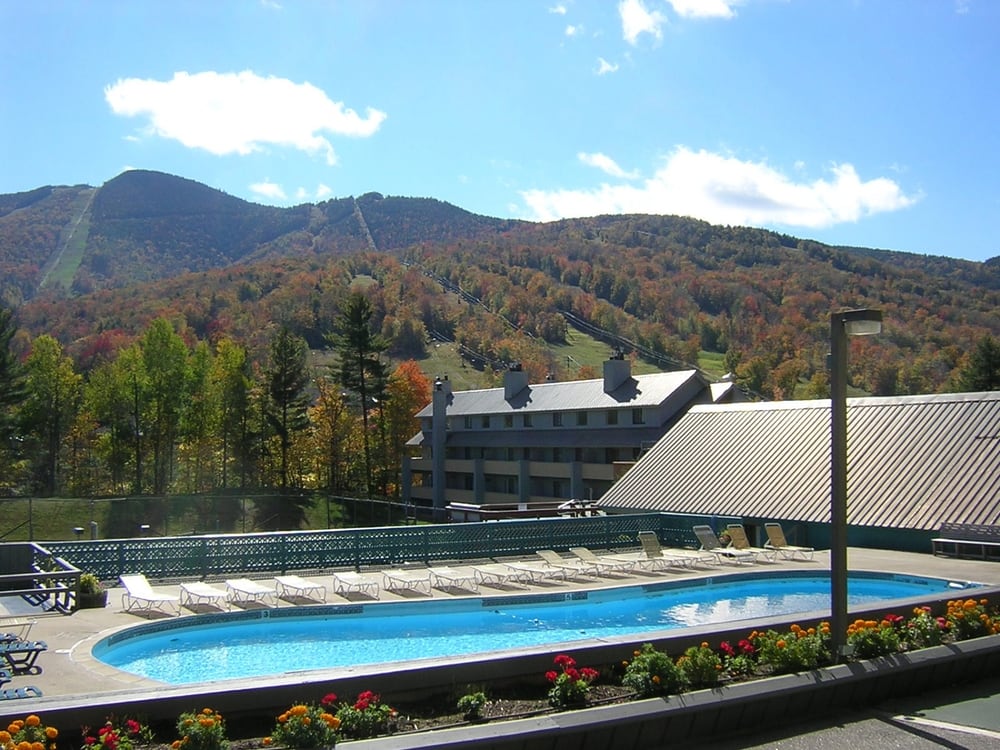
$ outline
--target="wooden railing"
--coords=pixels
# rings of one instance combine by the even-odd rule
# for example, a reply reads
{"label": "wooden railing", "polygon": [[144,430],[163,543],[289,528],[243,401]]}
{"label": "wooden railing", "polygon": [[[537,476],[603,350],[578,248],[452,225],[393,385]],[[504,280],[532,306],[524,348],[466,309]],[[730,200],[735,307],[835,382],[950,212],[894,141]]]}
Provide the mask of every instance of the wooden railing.
{"label": "wooden railing", "polygon": [[35,606],[68,614],[76,609],[79,590],[79,581],[82,571],[50,550],[32,542],[0,543],[0,596],[19,596]]}

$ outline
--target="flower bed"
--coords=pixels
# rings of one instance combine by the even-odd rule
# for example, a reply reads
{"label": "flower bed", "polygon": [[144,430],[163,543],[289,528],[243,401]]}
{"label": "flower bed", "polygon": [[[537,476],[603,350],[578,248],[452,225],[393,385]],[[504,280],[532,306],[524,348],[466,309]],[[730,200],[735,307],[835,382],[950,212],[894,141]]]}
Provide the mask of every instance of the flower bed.
{"label": "flower bed", "polygon": [[[540,699],[555,710],[539,717],[506,723],[502,734],[569,732],[597,733],[615,723],[615,747],[622,747],[622,727],[633,727],[637,744],[650,732],[663,733],[668,725],[673,739],[733,729],[744,719],[758,721],[770,710],[777,716],[812,715],[830,708],[905,694],[958,675],[969,681],[1000,668],[1000,613],[985,598],[951,600],[941,615],[934,615],[929,607],[915,607],[909,617],[887,614],[877,619],[858,619],[848,628],[847,643],[865,660],[830,666],[828,626],[824,621],[804,628],[794,623],[785,630],[755,630],[740,640],[692,645],[675,657],[646,643],[621,664],[603,668],[577,667],[575,657],[560,653],[536,684]],[[401,732],[437,726],[411,711],[401,712],[372,691],[364,689],[355,700],[341,701],[329,693],[316,704],[300,702],[274,717],[271,734],[241,741],[242,748],[275,745],[298,748],[331,747],[338,738],[360,739],[394,732],[393,748],[434,746],[427,736],[404,737]],[[175,750],[225,750],[230,729],[219,712],[210,708],[182,713],[176,723],[178,738],[173,741]],[[112,717],[96,734],[85,729],[83,748],[99,744],[108,750],[133,750],[152,741],[148,727],[138,730],[140,717],[128,717],[125,724]],[[454,700],[454,712],[467,722],[478,722],[498,715],[488,709],[495,698],[488,685],[477,685]],[[603,685],[620,688],[611,698],[619,701],[632,696],[649,700],[577,711],[563,710],[593,705],[592,695]],[[43,725],[34,714],[1,735],[3,748],[18,748],[17,733]],[[476,724],[443,732],[464,732],[463,746],[475,746]],[[497,747],[495,728],[483,733]],[[246,728],[232,733],[244,737]]]}

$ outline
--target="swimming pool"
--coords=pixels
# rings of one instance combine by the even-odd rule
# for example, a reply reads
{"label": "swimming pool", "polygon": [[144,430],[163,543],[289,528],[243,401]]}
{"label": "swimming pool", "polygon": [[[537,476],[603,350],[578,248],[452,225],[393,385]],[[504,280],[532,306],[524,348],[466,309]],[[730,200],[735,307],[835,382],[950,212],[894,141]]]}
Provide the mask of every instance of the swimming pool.
{"label": "swimming pool", "polygon": [[[190,617],[138,626],[109,636],[93,646],[93,656],[110,666],[158,681],[177,685],[428,658],[465,655],[738,621],[770,616],[829,611],[830,578],[807,571],[787,571],[779,573],[738,574],[597,590],[493,597],[280,608]],[[849,583],[849,602],[851,606],[940,594],[958,585],[944,580],[909,576],[852,573]]]}

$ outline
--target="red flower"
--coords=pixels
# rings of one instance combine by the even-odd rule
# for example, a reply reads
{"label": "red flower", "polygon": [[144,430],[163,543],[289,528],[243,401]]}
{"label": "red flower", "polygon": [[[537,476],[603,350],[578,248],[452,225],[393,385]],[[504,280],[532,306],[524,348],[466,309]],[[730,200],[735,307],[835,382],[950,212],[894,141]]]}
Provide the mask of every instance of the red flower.
{"label": "red flower", "polygon": [[572,667],[567,667],[564,671],[572,681],[576,681],[580,679],[580,673],[576,668],[571,666]]}
{"label": "red flower", "polygon": [[755,653],[755,648],[753,644],[750,640],[746,639],[741,639],[738,644],[740,651],[745,654],[751,655]]}
{"label": "red flower", "polygon": [[321,703],[324,706],[330,706],[336,703],[337,699],[337,695],[331,692],[326,695],[322,698]]}
{"label": "red flower", "polygon": [[555,682],[558,678],[558,673],[550,670],[545,675],[546,679],[550,682]]}
{"label": "red flower", "polygon": [[128,734],[133,735],[137,735],[141,730],[141,726],[139,722],[133,719],[128,719],[125,723],[125,728]]}
{"label": "red flower", "polygon": [[85,736],[84,741],[85,745],[89,745],[88,746],[96,744],[97,740],[98,739],[92,736]]}
{"label": "red flower", "polygon": [[554,659],[554,663],[558,666],[562,667],[564,670],[568,668],[574,667],[576,663],[574,659],[568,655],[564,654],[559,654]]}
{"label": "red flower", "polygon": [[735,655],[736,651],[728,641],[724,641],[720,643],[720,650],[726,655],[731,657]]}
{"label": "red flower", "polygon": [[379,702],[380,696],[370,691],[364,691],[358,695],[355,705],[355,710],[366,710],[372,703],[376,704]]}
{"label": "red flower", "polygon": [[589,683],[596,679],[599,675],[598,671],[592,668],[585,667],[580,670],[580,674],[583,679]]}

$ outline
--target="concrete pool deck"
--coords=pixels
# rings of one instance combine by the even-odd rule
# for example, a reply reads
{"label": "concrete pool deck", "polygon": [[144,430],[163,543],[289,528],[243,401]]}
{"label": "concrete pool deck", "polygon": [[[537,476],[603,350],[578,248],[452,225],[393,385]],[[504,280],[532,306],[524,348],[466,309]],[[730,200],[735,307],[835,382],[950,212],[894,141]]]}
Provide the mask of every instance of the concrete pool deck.
{"label": "concrete pool deck", "polygon": [[[16,701],[4,707],[9,711],[43,710],[44,704],[54,699],[95,700],[101,694],[164,689],[162,684],[114,669],[94,659],[89,653],[93,643],[120,628],[148,622],[150,618],[122,610],[122,588],[109,590],[108,606],[102,609],[79,610],[71,616],[34,612],[20,599],[0,598],[0,618],[30,618],[35,620],[29,638],[45,641],[49,649],[38,657],[39,674],[18,676],[7,687],[35,685],[43,692],[44,698]],[[963,582],[973,581],[990,585],[1000,585],[1000,564],[973,560],[961,560],[921,554],[859,548],[848,550],[851,570],[887,572],[927,576]],[[753,570],[829,570],[829,553],[817,550],[814,560],[805,562],[782,560],[750,566],[714,565],[703,569],[622,575],[592,579],[580,578],[532,584],[517,588],[516,592],[548,592],[642,583],[661,579],[678,580]],[[429,597],[425,591],[387,591],[381,588],[381,570],[362,573],[363,578],[379,584],[380,602],[409,601]],[[332,572],[307,574],[309,578],[326,584],[329,592],[327,603],[343,603],[373,601],[360,594],[348,594],[349,598],[333,593]],[[481,584],[480,593],[432,588],[429,596],[447,598],[515,593],[515,589],[508,587],[500,589]],[[180,595],[179,584],[153,582],[158,591]],[[278,607],[309,606],[279,600]],[[199,616],[184,608],[182,617]],[[455,568],[471,571],[467,565],[455,564]],[[260,578],[262,582],[273,584],[273,579]]]}

